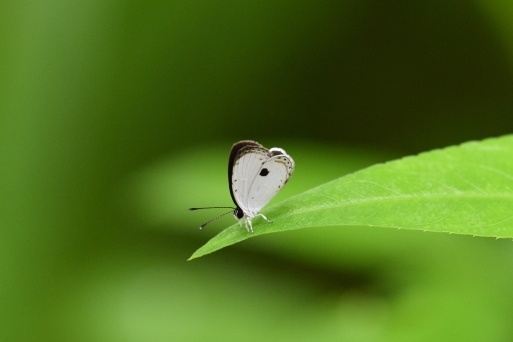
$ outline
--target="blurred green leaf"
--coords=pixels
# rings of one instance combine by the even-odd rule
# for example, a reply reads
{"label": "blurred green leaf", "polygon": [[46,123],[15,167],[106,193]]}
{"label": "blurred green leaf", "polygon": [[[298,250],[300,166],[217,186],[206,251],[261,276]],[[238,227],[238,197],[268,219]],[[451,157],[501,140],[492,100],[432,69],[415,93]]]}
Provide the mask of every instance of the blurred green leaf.
{"label": "blurred green leaf", "polygon": [[513,236],[513,216],[511,211],[513,201],[513,135],[478,142],[471,142],[461,145],[418,155],[371,167],[323,185],[291,198],[264,211],[266,215],[274,221],[270,225],[256,218],[254,226],[256,232],[252,235],[236,224],[223,231],[194,253],[191,260],[248,238],[264,234],[310,227],[339,226],[373,226],[412,229],[505,238]]}

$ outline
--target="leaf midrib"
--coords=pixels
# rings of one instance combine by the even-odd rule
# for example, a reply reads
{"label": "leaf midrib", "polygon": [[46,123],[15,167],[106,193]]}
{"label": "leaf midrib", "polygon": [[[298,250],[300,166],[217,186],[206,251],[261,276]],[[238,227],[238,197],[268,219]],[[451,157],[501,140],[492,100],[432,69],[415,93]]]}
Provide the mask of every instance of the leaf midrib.
{"label": "leaf midrib", "polygon": [[352,205],[356,205],[376,203],[386,200],[389,201],[402,201],[416,199],[440,200],[441,199],[484,199],[488,200],[493,199],[508,199],[513,200],[513,193],[495,194],[492,195],[488,194],[477,194],[461,193],[463,194],[441,195],[413,195],[395,196],[391,197],[383,196],[371,198],[367,198],[360,200],[349,199],[343,203],[331,205],[315,206],[311,206],[296,210],[287,212],[287,213],[278,217],[286,217],[293,216],[297,214],[312,212],[325,209],[330,209],[348,207]]}

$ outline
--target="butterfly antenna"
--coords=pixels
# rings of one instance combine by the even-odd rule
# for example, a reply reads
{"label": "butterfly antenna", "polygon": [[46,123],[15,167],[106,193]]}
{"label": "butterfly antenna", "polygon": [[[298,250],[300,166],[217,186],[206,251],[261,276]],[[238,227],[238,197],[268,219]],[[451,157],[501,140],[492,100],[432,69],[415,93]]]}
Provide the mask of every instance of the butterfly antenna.
{"label": "butterfly antenna", "polygon": [[[225,215],[232,212],[232,210],[229,211],[224,213],[208,221],[201,225],[199,229],[202,229],[209,223],[216,220]],[[223,208],[229,208],[233,209],[234,208],[228,207],[220,207]],[[195,208],[198,209],[204,209],[202,208]],[[195,210],[193,209],[192,209],[190,210]]]}
{"label": "butterfly antenna", "polygon": [[206,207],[192,208],[188,208],[188,210],[197,210],[204,209],[221,208],[225,208],[236,209],[232,207],[219,206],[221,207],[217,206],[212,206],[214,207]]}

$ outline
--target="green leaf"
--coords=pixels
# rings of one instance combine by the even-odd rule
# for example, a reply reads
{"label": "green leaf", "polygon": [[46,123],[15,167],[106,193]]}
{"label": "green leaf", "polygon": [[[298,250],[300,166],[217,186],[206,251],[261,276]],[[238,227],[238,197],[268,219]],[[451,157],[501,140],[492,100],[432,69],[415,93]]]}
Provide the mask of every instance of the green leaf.
{"label": "green leaf", "polygon": [[267,223],[259,217],[253,220],[254,234],[250,233],[236,224],[223,231],[194,253],[190,259],[196,258],[243,240],[265,234],[310,227],[339,226],[373,226],[496,237],[501,238],[513,238],[513,134],[480,142],[469,142],[458,146],[430,152],[370,167],[307,191],[262,211],[274,223]]}

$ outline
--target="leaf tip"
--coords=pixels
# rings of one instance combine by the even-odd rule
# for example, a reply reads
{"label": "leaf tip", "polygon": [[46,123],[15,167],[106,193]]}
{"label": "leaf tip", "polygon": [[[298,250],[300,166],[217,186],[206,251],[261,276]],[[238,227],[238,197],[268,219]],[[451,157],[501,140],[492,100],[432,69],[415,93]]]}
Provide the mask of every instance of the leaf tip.
{"label": "leaf tip", "polygon": [[188,261],[192,261],[192,260],[197,258],[200,256],[197,255],[197,251],[193,253],[187,260]]}

